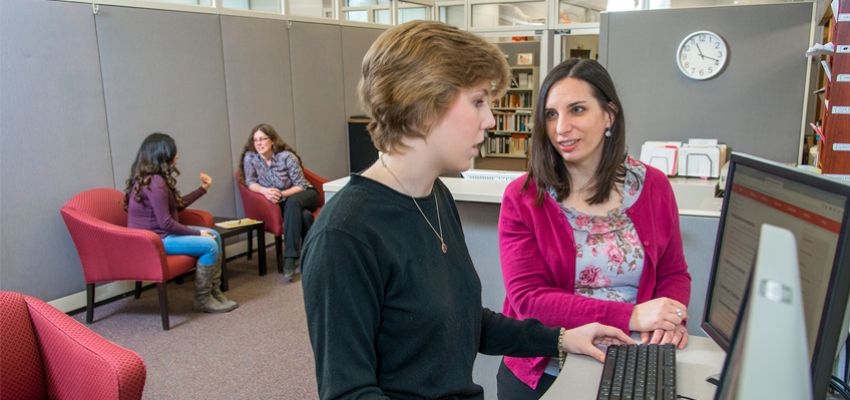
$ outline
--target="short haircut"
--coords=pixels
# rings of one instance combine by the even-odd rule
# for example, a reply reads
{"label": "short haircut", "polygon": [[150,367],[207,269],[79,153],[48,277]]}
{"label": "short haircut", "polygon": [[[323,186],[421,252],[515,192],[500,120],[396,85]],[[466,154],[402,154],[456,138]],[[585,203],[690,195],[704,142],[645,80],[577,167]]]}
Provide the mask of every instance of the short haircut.
{"label": "short haircut", "polygon": [[497,47],[476,35],[439,22],[431,21],[412,21],[389,29],[380,35],[367,52],[362,63],[362,75],[359,85],[359,94],[362,107],[371,119],[368,127],[373,143],[382,152],[399,150],[404,147],[403,137],[424,138],[445,113],[456,98],[460,89],[467,89],[485,82],[491,83],[491,96],[500,96],[504,91],[510,79],[509,67],[504,55]]}

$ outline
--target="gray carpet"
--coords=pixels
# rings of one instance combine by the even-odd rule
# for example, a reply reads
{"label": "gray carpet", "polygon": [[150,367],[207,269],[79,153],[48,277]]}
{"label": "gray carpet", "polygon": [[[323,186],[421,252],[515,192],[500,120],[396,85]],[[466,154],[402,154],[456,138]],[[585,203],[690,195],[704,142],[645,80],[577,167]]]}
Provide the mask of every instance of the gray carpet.
{"label": "gray carpet", "polygon": [[[230,289],[226,294],[240,304],[239,308],[227,314],[205,314],[192,312],[193,280],[188,278],[182,286],[170,282],[168,292],[172,326],[169,331],[162,331],[156,288],[145,290],[140,299],[129,297],[95,308],[95,322],[88,327],[106,338],[135,351],[144,359],[147,370],[147,379],[144,391],[144,399],[312,399],[318,397],[315,378],[313,357],[307,332],[302,289],[299,281],[285,284],[276,270],[273,251],[269,256],[268,275],[260,277],[257,272],[256,257],[251,261],[241,258],[228,263]],[[84,312],[73,317],[82,322],[85,316]]]}

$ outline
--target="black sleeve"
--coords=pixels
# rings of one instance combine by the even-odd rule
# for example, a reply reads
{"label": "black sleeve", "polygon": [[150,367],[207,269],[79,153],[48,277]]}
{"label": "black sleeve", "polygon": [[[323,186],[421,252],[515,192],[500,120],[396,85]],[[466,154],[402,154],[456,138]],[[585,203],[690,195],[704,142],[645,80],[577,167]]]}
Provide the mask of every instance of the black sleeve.
{"label": "black sleeve", "polygon": [[377,377],[377,355],[375,349],[375,339],[379,328],[383,298],[383,285],[375,256],[369,245],[358,240],[345,232],[329,229],[309,235],[304,247],[302,281],[309,334],[314,354],[320,399],[356,398],[361,399],[388,399],[378,386]]}
{"label": "black sleeve", "polygon": [[535,319],[517,320],[492,311],[486,308],[482,308],[481,336],[479,352],[488,355],[504,355],[518,357],[553,357],[558,356],[558,338],[561,328],[552,328],[544,326],[541,322]]}

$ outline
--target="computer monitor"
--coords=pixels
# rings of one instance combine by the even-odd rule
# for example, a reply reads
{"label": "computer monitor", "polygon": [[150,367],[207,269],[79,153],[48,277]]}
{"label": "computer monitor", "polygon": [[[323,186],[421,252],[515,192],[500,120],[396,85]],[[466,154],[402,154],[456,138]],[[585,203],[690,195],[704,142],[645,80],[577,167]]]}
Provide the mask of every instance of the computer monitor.
{"label": "computer monitor", "polygon": [[726,360],[715,396],[715,400],[769,399],[774,400],[806,400],[812,397],[804,319],[796,238],[790,231],[764,223],[760,230],[758,252],[752,274],[746,285]]}
{"label": "computer monitor", "polygon": [[765,223],[787,229],[793,233],[797,241],[798,257],[809,359],[815,399],[822,397],[827,391],[841,331],[848,329],[843,325],[850,287],[850,239],[850,202],[850,186],[835,180],[744,154],[733,153],[730,162],[724,200],[717,235],[702,324],[703,330],[727,352],[758,246],[760,228]]}

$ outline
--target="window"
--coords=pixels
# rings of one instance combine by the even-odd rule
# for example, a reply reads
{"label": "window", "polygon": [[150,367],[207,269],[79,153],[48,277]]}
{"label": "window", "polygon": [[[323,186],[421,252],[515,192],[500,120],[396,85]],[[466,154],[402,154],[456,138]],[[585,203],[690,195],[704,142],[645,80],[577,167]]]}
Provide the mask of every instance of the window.
{"label": "window", "polygon": [[344,19],[349,21],[364,22],[369,22],[369,12],[365,10],[358,10],[354,11],[343,11]]}
{"label": "window", "polygon": [[509,26],[541,26],[545,25],[546,19],[546,1],[534,1],[532,2],[520,2],[488,4],[472,4],[471,8],[472,18],[472,27],[479,28]]}
{"label": "window", "polygon": [[632,0],[601,0],[600,6],[604,6],[604,11],[626,11],[643,9],[645,7],[642,5],[648,1],[645,0],[636,1]]}
{"label": "window", "polygon": [[564,25],[576,23],[599,22],[600,12],[605,11],[609,2],[606,0],[595,1],[569,0],[560,0],[558,8],[558,24]]}
{"label": "window", "polygon": [[377,10],[373,10],[373,22],[375,23],[389,25],[391,24],[391,17],[389,9],[379,9]]}
{"label": "window", "polygon": [[150,0],[148,1],[163,3],[179,4],[184,5],[195,5],[211,7],[213,6],[212,0]]}
{"label": "window", "polygon": [[260,11],[266,12],[281,13],[281,4],[280,0],[222,0],[222,7],[227,8]]}
{"label": "window", "polygon": [[342,20],[364,22],[391,25],[390,6],[390,0],[344,0],[342,7]]}
{"label": "window", "polygon": [[[334,19],[333,0],[286,0],[289,5],[289,13],[294,16],[300,16],[329,19]],[[257,0],[250,0],[251,4]]]}
{"label": "window", "polygon": [[439,11],[439,20],[444,23],[455,26],[462,29],[465,27],[465,18],[464,5],[459,5],[440,6],[438,9]]}
{"label": "window", "polygon": [[431,7],[427,6],[403,1],[398,1],[398,24],[400,24],[415,20],[431,20]]}

